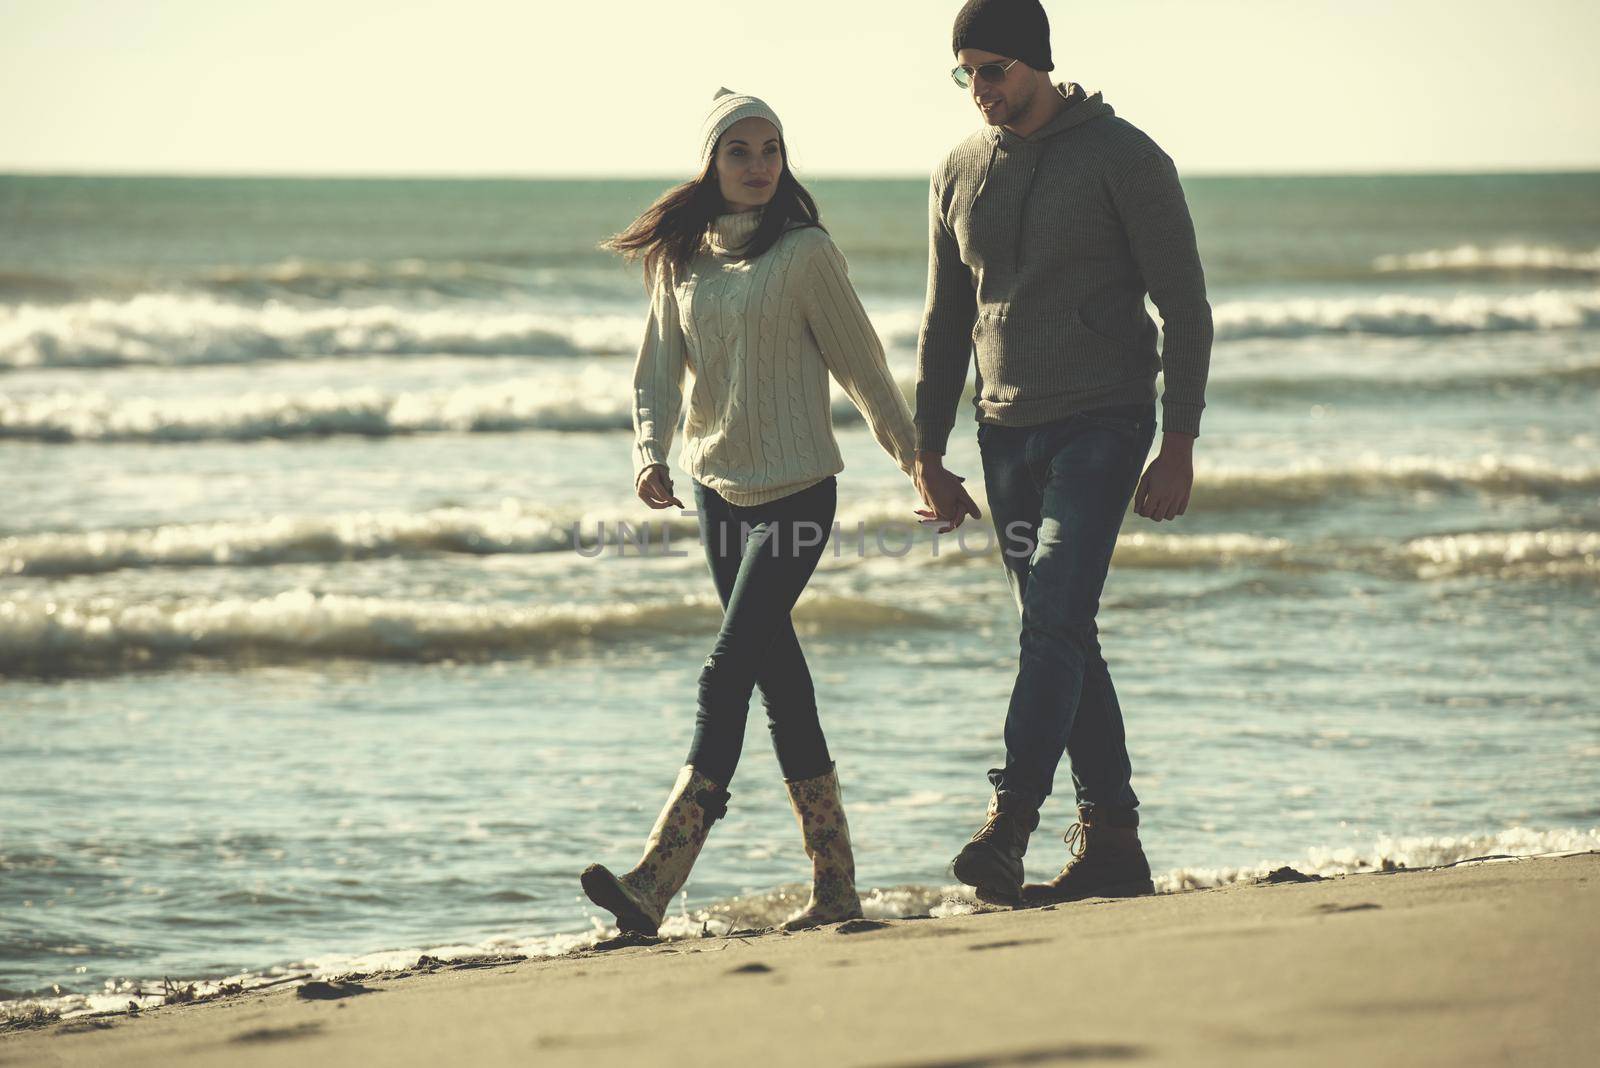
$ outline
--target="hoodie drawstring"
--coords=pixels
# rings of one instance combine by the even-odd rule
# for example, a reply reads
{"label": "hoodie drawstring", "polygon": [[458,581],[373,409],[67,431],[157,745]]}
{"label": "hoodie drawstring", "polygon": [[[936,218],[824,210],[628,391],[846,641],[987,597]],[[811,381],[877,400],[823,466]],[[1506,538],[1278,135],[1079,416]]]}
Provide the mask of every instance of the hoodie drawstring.
{"label": "hoodie drawstring", "polygon": [[1000,137],[997,131],[992,140],[991,150],[979,185],[973,197],[973,206],[975,206],[985,190],[987,182],[994,165],[1000,142]]}
{"label": "hoodie drawstring", "polygon": [[[1023,265],[1023,222],[1035,182],[1039,164],[1037,153],[1030,165],[1030,172],[1027,184],[1023,193],[1016,232],[1016,239],[1014,257],[1016,268],[1020,271]],[[1042,145],[1038,149],[1039,154],[1045,150]]]}

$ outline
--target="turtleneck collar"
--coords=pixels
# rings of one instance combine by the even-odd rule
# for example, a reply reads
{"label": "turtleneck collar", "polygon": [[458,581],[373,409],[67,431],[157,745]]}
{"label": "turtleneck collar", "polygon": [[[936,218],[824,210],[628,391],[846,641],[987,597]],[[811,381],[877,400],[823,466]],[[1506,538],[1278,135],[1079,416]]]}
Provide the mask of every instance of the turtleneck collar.
{"label": "turtleneck collar", "polygon": [[740,254],[759,226],[763,213],[760,209],[752,211],[728,213],[719,216],[712,221],[707,232],[707,243],[714,254],[726,256],[736,256]]}

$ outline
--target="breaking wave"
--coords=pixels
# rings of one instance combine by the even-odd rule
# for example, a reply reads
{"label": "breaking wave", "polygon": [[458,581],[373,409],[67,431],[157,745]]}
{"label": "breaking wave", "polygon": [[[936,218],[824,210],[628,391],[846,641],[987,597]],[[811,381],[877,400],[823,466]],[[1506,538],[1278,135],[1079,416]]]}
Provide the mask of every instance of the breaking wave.
{"label": "breaking wave", "polygon": [[[125,300],[104,298],[65,303],[0,306],[0,369],[158,365],[236,364],[267,360],[451,354],[542,357],[635,352],[642,327],[642,312],[564,314],[532,305],[457,302],[423,307],[391,303],[362,306],[307,305],[276,300],[249,304],[202,294],[144,293]],[[1600,328],[1600,290],[1546,290],[1525,295],[1432,297],[1414,295],[1226,301],[1215,306],[1216,335],[1223,340],[1344,335],[1431,336],[1487,332],[1575,330]],[[915,349],[921,310],[908,305],[875,312],[873,320],[887,345]]]}
{"label": "breaking wave", "polygon": [[0,309],[0,368],[231,364],[291,358],[385,355],[487,355],[566,356],[625,353],[637,349],[641,324],[628,315],[562,316],[546,312],[452,306],[428,309],[383,305],[364,307],[302,307],[274,301],[254,306],[192,295],[144,294],[125,301],[101,299],[56,306],[28,305]]}
{"label": "breaking wave", "polygon": [[1403,295],[1334,299],[1318,298],[1222,302],[1214,310],[1216,336],[1220,341],[1259,338],[1291,338],[1327,335],[1442,336],[1475,333],[1593,329],[1600,326],[1600,290],[1550,290],[1525,295],[1509,296],[1460,295],[1451,297]]}
{"label": "breaking wave", "polygon": [[[692,541],[698,536],[698,518],[673,511],[647,512],[641,507],[609,513],[600,510],[523,508],[512,504],[496,509],[441,508],[422,512],[370,512],[165,525],[157,527],[29,534],[0,539],[0,575],[49,576],[96,574],[128,568],[187,567],[251,567],[284,564],[324,563],[448,553],[472,555],[527,554],[580,550],[589,555],[660,551],[665,539]],[[849,505],[837,513],[842,536],[896,525],[911,531],[913,498]]]}
{"label": "breaking wave", "polygon": [[[0,675],[51,676],[109,673],[174,666],[191,660],[226,661],[235,666],[339,660],[467,661],[540,654],[586,644],[626,642],[646,635],[714,631],[721,621],[721,606],[711,597],[692,597],[670,603],[536,606],[516,604],[475,604],[322,594],[298,588],[266,599],[179,600],[164,604],[102,596],[77,602],[45,598],[14,598],[0,603]],[[796,622],[806,628],[820,627],[832,633],[901,625],[944,626],[934,615],[852,598],[814,595],[802,600],[795,610]]]}
{"label": "breaking wave", "polygon": [[1600,386],[1600,363],[1576,363],[1563,366],[1534,366],[1432,376],[1383,377],[1355,374],[1338,375],[1316,374],[1289,376],[1216,376],[1207,385],[1207,399],[1224,405],[1244,403],[1271,407],[1290,400],[1334,405],[1407,404],[1456,397],[1480,400],[1488,397],[1565,395],[1577,390],[1592,390]]}
{"label": "breaking wave", "polygon": [[1425,492],[1457,494],[1471,492],[1496,495],[1552,498],[1571,493],[1600,490],[1600,466],[1563,467],[1532,460],[1486,456],[1474,461],[1451,461],[1424,457],[1372,458],[1351,465],[1299,465],[1279,470],[1224,468],[1197,471],[1193,500],[1196,510],[1237,510],[1338,501],[1348,497]]}
{"label": "breaking wave", "polygon": [[[0,437],[47,442],[143,442],[173,444],[218,441],[247,442],[341,435],[384,437],[437,433],[508,433],[524,431],[609,432],[632,429],[627,361],[584,361],[567,368],[493,383],[431,389],[388,391],[375,387],[344,389],[320,388],[302,393],[255,391],[238,394],[159,398],[121,395],[101,390],[57,390],[52,392],[0,394]],[[1514,369],[1440,378],[1392,378],[1332,376],[1218,378],[1208,389],[1212,399],[1224,404],[1278,404],[1287,399],[1339,404],[1409,401],[1417,396],[1547,393],[1600,386],[1600,363]],[[861,423],[861,413],[835,385],[831,415],[836,426]],[[909,404],[915,403],[915,375],[904,373],[898,383]]]}
{"label": "breaking wave", "polygon": [[1287,858],[1239,867],[1181,868],[1156,875],[1157,892],[1202,889],[1254,881],[1285,865],[1305,875],[1328,877],[1359,873],[1438,867],[1478,860],[1600,851],[1600,829],[1541,831],[1517,827],[1493,834],[1453,836],[1382,836],[1367,847],[1313,848],[1300,858]]}
{"label": "breaking wave", "polygon": [[1407,542],[1402,549],[1402,561],[1422,579],[1471,575],[1486,575],[1509,578],[1543,576],[1573,578],[1600,578],[1600,532],[1577,530],[1543,530],[1463,533],[1420,538]]}
{"label": "breaking wave", "polygon": [[[0,437],[68,444],[83,441],[177,443],[220,441],[242,442],[342,435],[385,437],[432,433],[503,433],[533,430],[576,432],[630,431],[630,385],[624,373],[608,368],[584,366],[565,376],[448,389],[387,392],[373,387],[347,390],[319,389],[306,394],[262,393],[187,399],[124,398],[101,392],[67,392],[0,398]],[[859,423],[861,414],[841,392],[832,405],[835,424]]]}
{"label": "breaking wave", "polygon": [[1470,244],[1463,244],[1447,249],[1437,249],[1382,256],[1373,261],[1373,271],[1388,275],[1435,275],[1471,278],[1535,277],[1540,278],[1583,278],[1600,277],[1600,250],[1578,251],[1558,246],[1514,244],[1486,247]]}

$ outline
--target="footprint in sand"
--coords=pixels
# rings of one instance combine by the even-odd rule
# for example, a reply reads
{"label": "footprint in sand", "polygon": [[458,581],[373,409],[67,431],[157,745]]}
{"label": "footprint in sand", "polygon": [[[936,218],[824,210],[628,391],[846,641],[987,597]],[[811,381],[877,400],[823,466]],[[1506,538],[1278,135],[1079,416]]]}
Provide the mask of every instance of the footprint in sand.
{"label": "footprint in sand", "polygon": [[773,971],[773,968],[763,963],[757,962],[752,962],[729,969],[728,974],[754,974],[769,973]]}

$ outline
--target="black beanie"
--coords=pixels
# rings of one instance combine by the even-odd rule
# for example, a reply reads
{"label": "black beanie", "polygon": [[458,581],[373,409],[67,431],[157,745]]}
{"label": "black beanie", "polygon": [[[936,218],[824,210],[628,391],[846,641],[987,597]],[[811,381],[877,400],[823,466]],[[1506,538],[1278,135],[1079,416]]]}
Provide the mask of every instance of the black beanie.
{"label": "black beanie", "polygon": [[1048,18],[1039,0],[967,0],[956,17],[953,30],[953,53],[965,48],[975,48],[1020,60],[1036,70],[1051,71],[1054,67],[1051,57]]}

